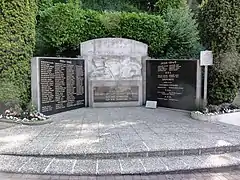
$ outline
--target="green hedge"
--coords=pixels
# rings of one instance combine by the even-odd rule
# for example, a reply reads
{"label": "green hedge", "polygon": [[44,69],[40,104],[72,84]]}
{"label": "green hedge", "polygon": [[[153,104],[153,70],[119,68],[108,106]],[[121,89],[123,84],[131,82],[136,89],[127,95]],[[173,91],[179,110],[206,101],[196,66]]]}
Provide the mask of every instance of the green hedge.
{"label": "green hedge", "polygon": [[[156,16],[143,13],[118,13],[119,20],[114,19],[116,20],[114,21],[119,23],[112,29],[108,32],[108,36],[120,37],[132,39],[145,43],[149,45],[149,54],[154,57],[158,57],[158,54],[163,54],[164,52],[164,47],[165,47],[167,43],[169,38],[168,36],[169,30],[166,22],[160,16]],[[103,15],[105,18],[109,18],[111,16],[110,12]],[[112,13],[113,16],[116,17],[116,13]],[[109,23],[112,22],[111,20]]]}
{"label": "green hedge", "polygon": [[84,41],[96,38],[109,37],[120,37],[133,39],[145,43],[149,45],[149,55],[156,58],[175,57],[184,58],[193,57],[199,49],[197,26],[192,18],[190,13],[179,11],[180,14],[172,12],[166,15],[165,20],[162,16],[156,15],[150,15],[146,13],[109,12],[100,12],[88,10],[82,10],[70,4],[58,4],[46,10],[40,14],[38,28],[37,48],[36,56],[58,55],[65,56],[74,56],[79,55],[79,44]]}
{"label": "green hedge", "polygon": [[35,22],[36,8],[36,4],[35,0],[12,0],[10,1],[6,0],[2,0],[0,3],[0,66],[0,82],[6,81],[13,82],[15,86],[19,88],[21,95],[21,104],[24,105],[29,101],[30,97],[30,60],[33,54],[33,50],[35,46]]}
{"label": "green hedge", "polygon": [[238,38],[240,37],[240,0],[219,0],[217,1],[205,1],[202,6],[199,13],[199,27],[201,34],[203,44],[208,48],[213,50],[215,54],[220,54],[233,49],[239,44]]}
{"label": "green hedge", "polygon": [[230,71],[227,73],[214,68],[212,69],[211,69],[209,78],[208,95],[208,103],[211,104],[217,105],[228,102],[233,102],[238,92],[239,84],[239,75],[234,72],[230,72]]}
{"label": "green hedge", "polygon": [[200,9],[199,16],[199,26],[201,34],[202,44],[208,49],[213,51],[214,55],[214,67],[210,72],[209,89],[209,96],[208,101],[212,104],[219,104],[225,102],[232,102],[240,85],[239,81],[240,71],[239,72],[240,54],[239,44],[240,36],[240,0],[219,0],[217,1],[205,1]]}

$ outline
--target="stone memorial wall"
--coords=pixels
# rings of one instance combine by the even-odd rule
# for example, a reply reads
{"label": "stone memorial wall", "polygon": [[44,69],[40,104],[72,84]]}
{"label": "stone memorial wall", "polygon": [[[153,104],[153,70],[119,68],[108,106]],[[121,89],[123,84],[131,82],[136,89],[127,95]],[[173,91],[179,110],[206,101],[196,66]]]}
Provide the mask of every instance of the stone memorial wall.
{"label": "stone memorial wall", "polygon": [[85,107],[85,67],[83,59],[71,58],[33,58],[32,61],[32,96],[33,102],[37,107],[38,111],[48,115],[78,108]]}
{"label": "stone memorial wall", "polygon": [[128,39],[118,38],[104,38],[87,41],[81,44],[81,56],[87,60],[88,80],[88,96],[89,106],[94,107],[129,106],[138,106],[142,105],[143,101],[143,88],[142,64],[143,58],[147,56],[148,46],[143,43]]}
{"label": "stone memorial wall", "polygon": [[156,101],[158,106],[163,107],[190,110],[196,109],[197,104],[197,98],[198,94],[197,91],[198,81],[197,70],[199,61],[195,60],[147,60],[146,79],[146,96],[147,100]]}
{"label": "stone memorial wall", "polygon": [[193,110],[200,106],[201,100],[201,69],[199,60],[176,60],[148,59],[148,46],[143,43],[128,39],[118,38],[102,38],[88,41],[81,43],[81,58],[57,58],[37,57],[32,60],[32,99],[38,110],[47,115],[65,111],[87,106],[94,107],[113,107],[142,106],[148,101],[154,102],[156,106],[171,108],[189,110]]}

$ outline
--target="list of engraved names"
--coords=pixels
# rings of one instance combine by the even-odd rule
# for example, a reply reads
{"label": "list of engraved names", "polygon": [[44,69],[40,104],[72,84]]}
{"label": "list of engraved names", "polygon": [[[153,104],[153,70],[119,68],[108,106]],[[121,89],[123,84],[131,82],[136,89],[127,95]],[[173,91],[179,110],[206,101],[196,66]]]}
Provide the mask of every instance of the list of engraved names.
{"label": "list of engraved names", "polygon": [[63,60],[41,59],[40,64],[40,70],[41,100],[41,110],[44,114],[44,112],[59,112],[70,109],[77,106],[83,106],[85,102],[84,95],[84,64],[83,60]]}

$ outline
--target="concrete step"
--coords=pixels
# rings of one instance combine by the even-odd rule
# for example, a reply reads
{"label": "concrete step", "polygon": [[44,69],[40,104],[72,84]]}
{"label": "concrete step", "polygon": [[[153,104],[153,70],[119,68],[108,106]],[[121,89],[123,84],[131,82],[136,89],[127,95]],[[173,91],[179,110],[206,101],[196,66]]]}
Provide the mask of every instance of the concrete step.
{"label": "concrete step", "polygon": [[209,155],[189,156],[155,157],[130,158],[108,159],[82,159],[74,158],[76,159],[60,158],[20,156],[14,156],[0,155],[0,171],[5,172],[23,173],[36,174],[45,174],[68,175],[112,175],[123,174],[121,175],[133,174],[168,173],[176,173],[192,171],[197,171],[216,170],[220,168],[232,168],[240,166],[240,152],[236,152],[232,153],[228,153],[217,155]]}
{"label": "concrete step", "polygon": [[[222,146],[208,147],[200,148],[192,149],[194,148],[186,149],[164,149],[152,150],[144,151],[146,150],[138,151],[120,151],[116,152],[112,151],[104,151],[104,149],[99,149],[93,152],[88,152],[90,151],[83,152],[82,149],[78,149],[77,147],[72,148],[67,151],[63,151],[62,149],[51,149],[51,151],[38,148],[34,149],[33,147],[27,147],[27,151],[24,150],[24,148],[20,149],[17,151],[13,148],[9,148],[4,151],[0,151],[0,155],[4,155],[27,156],[39,157],[48,158],[61,158],[76,159],[74,158],[81,159],[105,159],[112,158],[110,159],[126,158],[130,157],[131,158],[157,157],[163,157],[182,156],[191,155],[220,154],[235,152],[240,152],[240,145],[228,145],[226,146]],[[32,148],[30,152],[29,148]]]}

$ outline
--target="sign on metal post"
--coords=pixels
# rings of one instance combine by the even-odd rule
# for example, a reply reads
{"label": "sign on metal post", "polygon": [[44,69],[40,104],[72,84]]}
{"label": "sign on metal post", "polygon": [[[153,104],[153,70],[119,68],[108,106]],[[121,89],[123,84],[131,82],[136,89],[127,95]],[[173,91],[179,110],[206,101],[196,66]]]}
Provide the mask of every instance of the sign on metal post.
{"label": "sign on metal post", "polygon": [[213,65],[213,55],[212,51],[205,50],[207,51],[201,51],[200,56],[200,66],[209,66]]}
{"label": "sign on metal post", "polygon": [[204,108],[207,104],[207,86],[208,80],[207,82],[208,78],[208,66],[214,65],[213,64],[213,55],[212,51],[205,50],[207,51],[201,51],[200,56],[200,66],[205,66],[204,79],[204,99],[203,97],[204,103]]}

